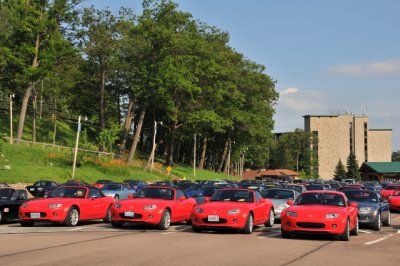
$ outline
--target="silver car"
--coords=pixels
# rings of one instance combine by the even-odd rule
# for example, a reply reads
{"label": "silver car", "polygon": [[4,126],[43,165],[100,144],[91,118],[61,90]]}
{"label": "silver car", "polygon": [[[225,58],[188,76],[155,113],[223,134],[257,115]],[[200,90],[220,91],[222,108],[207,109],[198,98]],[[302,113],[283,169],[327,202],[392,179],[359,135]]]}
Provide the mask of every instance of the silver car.
{"label": "silver car", "polygon": [[289,189],[275,188],[265,190],[262,197],[267,198],[271,200],[274,206],[275,212],[275,219],[280,219],[282,211],[289,206],[287,203],[288,199],[294,201],[300,193],[294,190]]}
{"label": "silver car", "polygon": [[106,184],[102,187],[102,191],[104,195],[114,197],[117,201],[121,199],[125,199],[128,198],[129,195],[135,193],[135,190],[131,188],[130,188],[128,184],[118,183],[112,183],[110,184]]}

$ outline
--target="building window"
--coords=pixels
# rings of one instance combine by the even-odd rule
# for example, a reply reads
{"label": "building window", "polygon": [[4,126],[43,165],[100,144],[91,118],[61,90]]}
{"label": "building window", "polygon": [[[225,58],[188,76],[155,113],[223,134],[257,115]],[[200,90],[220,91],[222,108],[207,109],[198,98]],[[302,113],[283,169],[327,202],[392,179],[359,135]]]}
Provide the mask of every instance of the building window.
{"label": "building window", "polygon": [[349,124],[349,137],[350,149],[350,153],[353,153],[354,152],[353,147],[353,124],[351,121]]}

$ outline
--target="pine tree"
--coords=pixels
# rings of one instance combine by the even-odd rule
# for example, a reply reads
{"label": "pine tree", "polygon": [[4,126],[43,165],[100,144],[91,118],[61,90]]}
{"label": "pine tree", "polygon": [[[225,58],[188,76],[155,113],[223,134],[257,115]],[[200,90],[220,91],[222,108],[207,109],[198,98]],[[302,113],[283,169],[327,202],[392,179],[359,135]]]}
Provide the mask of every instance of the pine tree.
{"label": "pine tree", "polygon": [[345,167],[340,158],[338,162],[338,163],[335,169],[334,176],[334,180],[340,181],[346,177],[347,175]]}
{"label": "pine tree", "polygon": [[361,179],[361,175],[359,171],[359,168],[357,160],[355,155],[351,152],[348,158],[347,159],[347,178],[352,179],[353,179],[356,181],[360,181]]}

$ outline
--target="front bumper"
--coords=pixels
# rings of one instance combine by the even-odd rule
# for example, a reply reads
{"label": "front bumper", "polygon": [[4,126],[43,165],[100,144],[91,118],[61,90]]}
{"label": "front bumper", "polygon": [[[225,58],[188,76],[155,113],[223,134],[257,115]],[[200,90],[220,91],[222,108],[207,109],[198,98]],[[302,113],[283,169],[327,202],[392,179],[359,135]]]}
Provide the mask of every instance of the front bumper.
{"label": "front bumper", "polygon": [[195,227],[203,228],[226,229],[230,228],[235,229],[241,229],[245,227],[247,220],[247,214],[243,214],[241,213],[234,215],[230,215],[226,214],[222,215],[216,214],[211,214],[219,216],[219,221],[209,221],[209,217],[208,219],[209,214],[201,213],[192,213],[191,215],[192,225]]}
{"label": "front bumper", "polygon": [[68,211],[68,209],[64,209],[56,208],[54,209],[40,210],[24,209],[20,209],[19,214],[19,220],[22,221],[46,221],[59,222],[63,222],[66,218]]}
{"label": "front bumper", "polygon": [[[133,223],[144,224],[150,224],[155,225],[160,223],[163,211],[164,210],[157,210],[159,209],[146,211],[147,210],[138,210],[124,209],[117,209],[113,208],[112,211],[112,218],[111,216],[112,221],[119,222]],[[133,217],[125,215],[125,211],[133,212],[134,213]]]}
{"label": "front bumper", "polygon": [[281,219],[281,229],[289,233],[312,234],[324,234],[339,235],[343,233],[345,229],[346,225],[347,219],[340,218],[326,219],[309,219],[305,218],[301,219],[296,217],[292,217],[282,216]]}

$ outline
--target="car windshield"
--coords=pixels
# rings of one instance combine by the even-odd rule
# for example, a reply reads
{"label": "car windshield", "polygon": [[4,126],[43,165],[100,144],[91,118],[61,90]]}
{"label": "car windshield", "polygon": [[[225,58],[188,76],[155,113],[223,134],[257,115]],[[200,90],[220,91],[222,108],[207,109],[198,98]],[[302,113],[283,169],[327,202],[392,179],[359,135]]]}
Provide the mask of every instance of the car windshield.
{"label": "car windshield", "polygon": [[324,190],[324,186],[322,185],[309,185],[305,188],[307,188],[307,190]]}
{"label": "car windshield", "polygon": [[111,183],[111,181],[109,180],[98,180],[97,182],[96,180],[96,184],[104,184]]}
{"label": "car windshield", "polygon": [[140,189],[135,196],[137,198],[151,198],[158,199],[173,200],[174,198],[174,192],[172,189],[164,188],[145,187],[145,188]]}
{"label": "car windshield", "polygon": [[354,201],[372,203],[378,203],[378,196],[375,192],[363,191],[344,191],[345,194],[350,201]]}
{"label": "car windshield", "polygon": [[62,188],[58,188],[51,193],[50,197],[53,198],[85,198],[87,190],[88,189],[76,187],[60,187]]}
{"label": "car windshield", "polygon": [[38,181],[34,183],[33,186],[37,186],[35,187],[40,186],[45,186],[47,182],[48,181]]}
{"label": "car windshield", "polygon": [[289,199],[293,200],[294,198],[294,192],[292,191],[287,190],[271,189],[272,190],[267,190],[264,194],[264,198],[275,199]]}
{"label": "car windshield", "polygon": [[304,193],[299,196],[296,201],[295,205],[319,205],[338,206],[345,207],[345,201],[343,197],[343,196],[337,194],[323,193]]}
{"label": "car windshield", "polygon": [[0,199],[3,200],[10,200],[15,190],[13,189],[0,189]]}
{"label": "car windshield", "polygon": [[393,190],[400,189],[400,186],[389,185],[384,189],[387,190]]}
{"label": "car windshield", "polygon": [[122,185],[118,184],[107,184],[103,186],[102,190],[110,190],[121,191],[122,189]]}
{"label": "car windshield", "polygon": [[244,190],[219,190],[212,196],[211,201],[222,201],[241,202],[254,202],[254,197],[253,192]]}
{"label": "car windshield", "polygon": [[198,194],[199,196],[210,197],[213,195],[215,191],[219,189],[220,188],[213,187],[209,187],[211,188],[202,188],[200,189]]}

